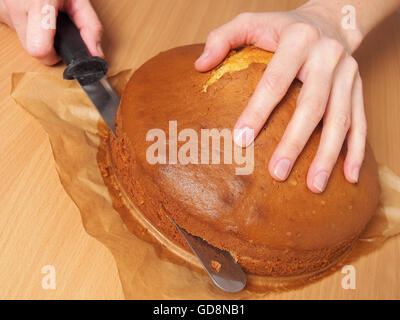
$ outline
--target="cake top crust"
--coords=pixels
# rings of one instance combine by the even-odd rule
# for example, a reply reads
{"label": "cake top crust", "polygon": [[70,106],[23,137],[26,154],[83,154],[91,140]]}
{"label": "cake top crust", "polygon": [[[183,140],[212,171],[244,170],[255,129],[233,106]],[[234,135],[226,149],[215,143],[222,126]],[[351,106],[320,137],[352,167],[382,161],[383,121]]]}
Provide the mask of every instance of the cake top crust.
{"label": "cake top crust", "polygon": [[[150,178],[154,185],[176,209],[167,213],[189,232],[196,221],[201,221],[217,231],[232,233],[251,244],[279,249],[288,247],[304,250],[327,247],[354,236],[362,230],[375,212],[379,196],[379,188],[376,163],[368,145],[358,184],[350,184],[344,179],[343,168],[346,147],[343,148],[325,191],[321,194],[313,194],[306,186],[307,171],[317,150],[321,134],[321,124],[317,127],[295,164],[286,182],[274,182],[268,171],[268,162],[281,138],[295,108],[301,84],[296,79],[282,101],[274,110],[254,144],[254,171],[247,175],[236,175],[236,164],[150,164],[146,157],[147,150],[155,141],[146,141],[147,134],[153,129],[162,129],[168,136],[170,121],[176,121],[178,131],[185,129],[194,129],[200,137],[202,129],[231,129],[247,104],[273,54],[254,47],[248,47],[231,53],[222,64],[210,72],[200,73],[195,70],[194,62],[202,52],[204,44],[197,44],[175,48],[161,53],[144,64],[133,74],[122,97],[120,130],[130,141],[130,153],[134,161],[141,169],[142,174]],[[178,142],[178,148],[186,142]]]}

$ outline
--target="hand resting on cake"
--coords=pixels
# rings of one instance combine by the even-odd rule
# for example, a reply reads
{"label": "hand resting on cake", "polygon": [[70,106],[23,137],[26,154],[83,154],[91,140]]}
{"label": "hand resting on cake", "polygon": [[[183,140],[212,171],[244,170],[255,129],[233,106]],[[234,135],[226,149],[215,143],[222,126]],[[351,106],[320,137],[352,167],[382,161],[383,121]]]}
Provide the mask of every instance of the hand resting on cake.
{"label": "hand resting on cake", "polygon": [[60,59],[56,53],[53,46],[56,29],[45,27],[49,20],[56,21],[56,17],[58,10],[66,11],[71,17],[80,31],[82,38],[93,56],[104,56],[101,45],[101,40],[103,31],[101,23],[89,0],[0,0],[0,21],[15,29],[25,50],[32,56],[36,58],[46,65],[52,65],[57,63]]}
{"label": "hand resting on cake", "polygon": [[357,63],[352,54],[367,33],[382,20],[400,6],[400,0],[338,1],[327,1],[318,0],[309,2],[295,10],[288,12],[244,13],[210,33],[207,39],[204,51],[195,64],[196,69],[202,72],[210,70],[222,61],[231,49],[244,45],[253,45],[275,53],[247,106],[235,125],[236,132],[235,143],[244,147],[252,144],[250,130],[254,130],[254,137],[260,132],[271,113],[286,93],[295,77],[304,82],[297,103],[297,108],[279,144],[269,162],[269,171],[273,178],[279,181],[286,180],[297,158],[317,125],[323,120],[323,129],[319,148],[308,172],[307,181],[308,188],[315,193],[323,192],[344,142],[347,136],[347,152],[344,168],[345,177],[351,183],[357,183],[364,156],[367,128],[363,99],[362,83]]}

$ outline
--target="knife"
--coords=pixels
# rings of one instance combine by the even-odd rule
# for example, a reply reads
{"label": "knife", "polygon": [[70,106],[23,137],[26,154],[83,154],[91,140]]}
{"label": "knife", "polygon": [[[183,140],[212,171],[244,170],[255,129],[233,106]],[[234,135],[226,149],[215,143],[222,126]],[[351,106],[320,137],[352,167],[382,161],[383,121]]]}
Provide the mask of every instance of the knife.
{"label": "knife", "polygon": [[80,32],[67,14],[59,11],[57,21],[57,27],[54,44],[55,49],[67,66],[63,74],[64,79],[71,80],[77,80],[102,117],[112,133],[116,137],[115,122],[115,116],[120,103],[120,97],[115,91],[109,83],[106,77],[108,66],[105,60],[99,57],[95,57],[91,56],[86,46],[81,37]]}
{"label": "knife", "polygon": [[215,285],[225,292],[234,293],[240,292],[246,286],[247,280],[247,276],[239,265],[228,251],[221,250],[209,244],[202,239],[193,235],[192,235],[176,224],[174,220],[170,218],[173,223],[192,251],[198,259],[205,270]]}

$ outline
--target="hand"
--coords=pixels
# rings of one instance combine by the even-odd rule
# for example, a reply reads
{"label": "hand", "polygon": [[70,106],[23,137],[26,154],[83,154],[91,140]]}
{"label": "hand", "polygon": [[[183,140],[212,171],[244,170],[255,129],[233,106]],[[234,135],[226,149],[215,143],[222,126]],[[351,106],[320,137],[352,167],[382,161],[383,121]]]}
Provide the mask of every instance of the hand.
{"label": "hand", "polygon": [[0,0],[0,22],[4,22],[16,31],[25,50],[32,56],[36,58],[46,65],[52,65],[56,63],[60,60],[54,49],[54,38],[56,30],[50,30],[42,27],[43,14],[41,9],[46,5],[51,5],[55,7],[55,15],[60,9],[68,13],[80,31],[82,37],[88,48],[91,55],[96,56],[104,57],[101,45],[101,40],[103,31],[102,25],[93,8],[89,0]]}
{"label": "hand", "polygon": [[295,112],[287,127],[281,140],[269,162],[269,171],[273,178],[283,182],[288,176],[296,160],[318,123],[323,119],[323,129],[319,148],[308,171],[307,182],[308,188],[315,193],[323,192],[346,137],[348,149],[344,167],[345,178],[353,184],[358,181],[360,167],[363,161],[366,141],[366,120],[363,101],[362,84],[356,60],[350,55],[360,43],[363,36],[356,30],[346,35],[340,26],[341,18],[318,6],[306,5],[290,12],[252,13],[243,13],[230,22],[211,32],[207,39],[203,55],[196,61],[195,66],[199,71],[204,72],[218,65],[232,48],[250,44],[275,53],[247,106],[236,123],[235,128],[239,133],[235,138],[235,143],[241,146],[247,146],[253,142],[238,130],[253,129],[255,137],[260,132],[270,114],[286,93],[296,76],[303,84]]}

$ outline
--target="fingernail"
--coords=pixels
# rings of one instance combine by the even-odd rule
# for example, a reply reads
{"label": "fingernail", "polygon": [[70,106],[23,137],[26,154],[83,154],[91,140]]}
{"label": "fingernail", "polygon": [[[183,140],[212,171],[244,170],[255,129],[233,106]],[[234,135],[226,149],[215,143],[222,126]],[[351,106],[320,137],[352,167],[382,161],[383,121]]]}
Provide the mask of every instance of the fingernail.
{"label": "fingernail", "polygon": [[313,182],[313,186],[320,192],[323,192],[325,189],[328,179],[328,173],[324,172],[319,172],[314,178]]}
{"label": "fingernail", "polygon": [[357,183],[359,178],[359,175],[360,167],[357,167],[353,168],[353,169],[351,173],[351,179],[355,182],[353,183]]}
{"label": "fingernail", "polygon": [[275,167],[274,174],[279,180],[286,180],[289,174],[289,169],[290,171],[291,164],[290,160],[286,159],[281,159],[276,165]]}
{"label": "fingernail", "polygon": [[204,59],[207,58],[210,52],[209,49],[205,49],[202,54],[197,60],[197,61],[195,62],[200,61]]}
{"label": "fingernail", "polygon": [[242,127],[244,128],[234,130],[234,140],[235,144],[241,147],[246,147],[250,145],[254,140],[254,130],[248,127]]}
{"label": "fingernail", "polygon": [[98,43],[97,46],[98,54],[99,52],[100,56],[103,56],[104,58],[104,54],[101,43]]}

